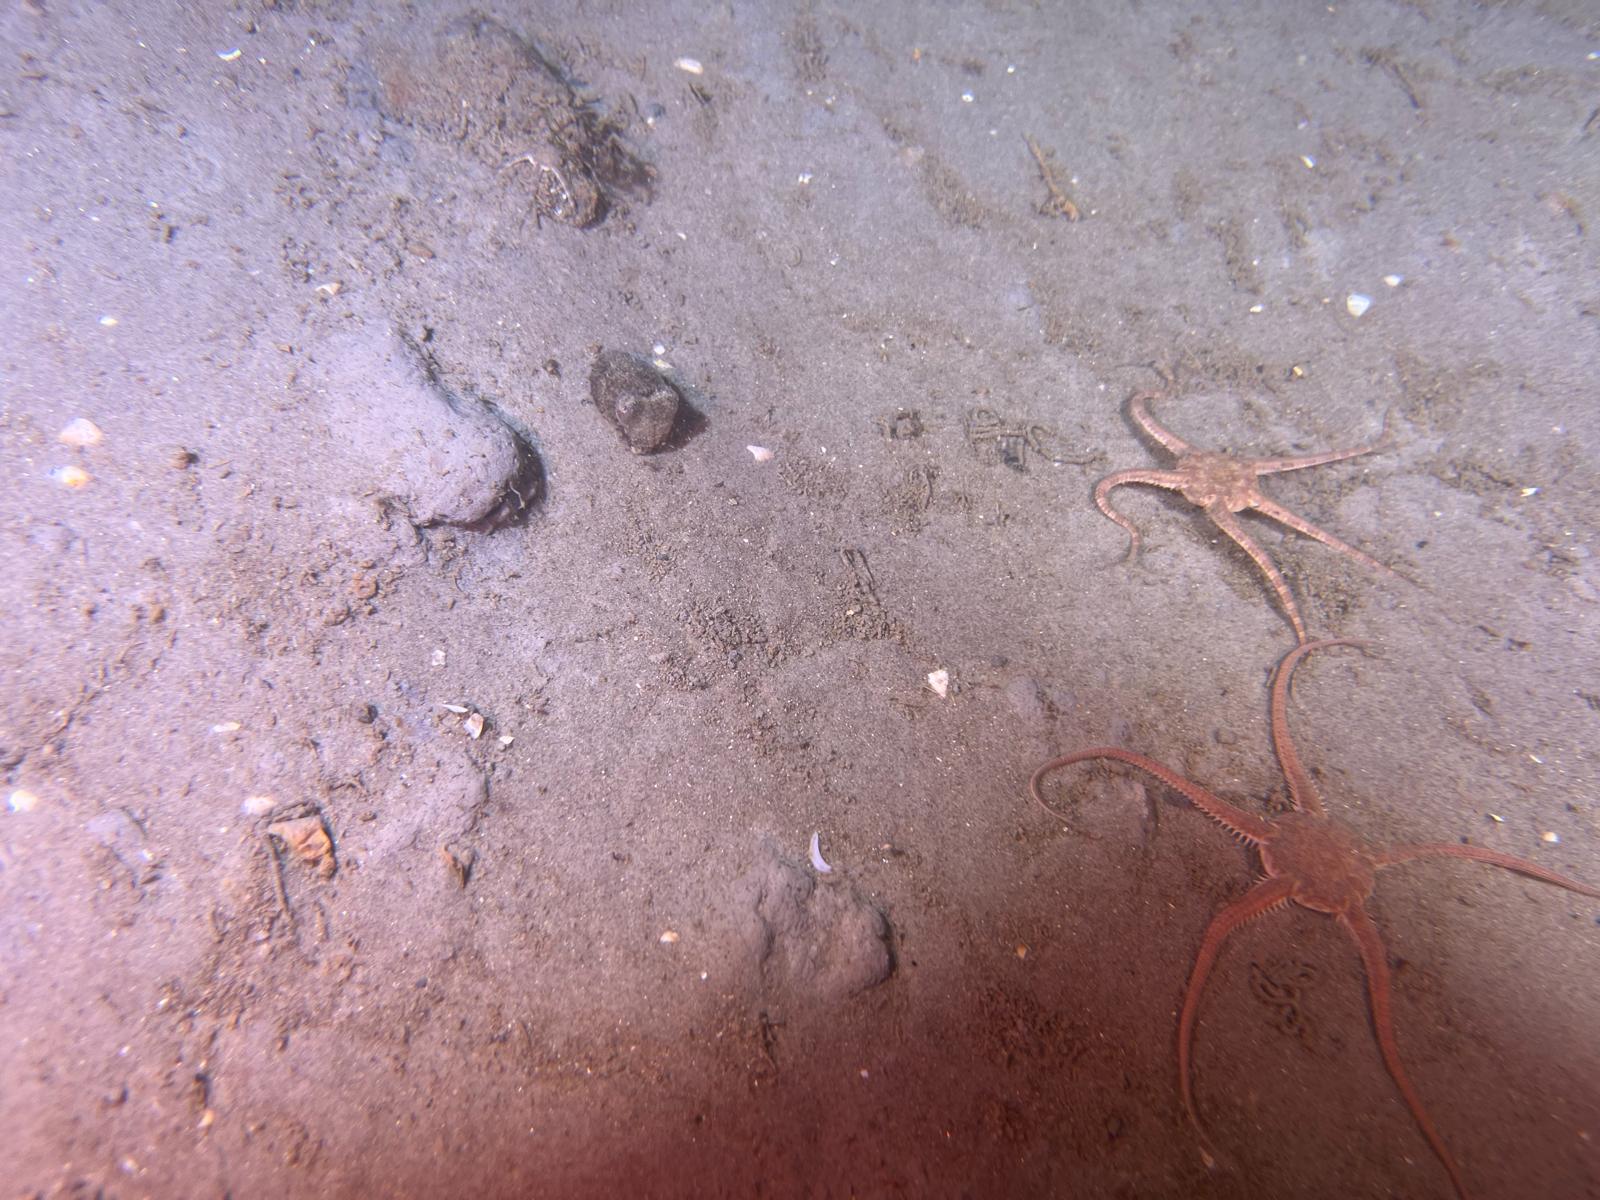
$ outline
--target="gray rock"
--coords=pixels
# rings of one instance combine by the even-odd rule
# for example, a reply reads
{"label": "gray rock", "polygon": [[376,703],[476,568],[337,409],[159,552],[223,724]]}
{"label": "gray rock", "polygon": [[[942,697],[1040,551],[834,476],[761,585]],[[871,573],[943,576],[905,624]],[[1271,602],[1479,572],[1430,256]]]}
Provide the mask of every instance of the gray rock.
{"label": "gray rock", "polygon": [[681,397],[675,386],[647,359],[624,351],[602,350],[590,373],[590,394],[598,410],[619,429],[630,449],[637,454],[651,453],[661,447],[672,434],[678,419]]}
{"label": "gray rock", "polygon": [[418,526],[448,525],[483,531],[500,528],[524,514],[541,492],[542,473],[536,453],[489,403],[447,389],[419,347],[392,328],[370,326],[321,345],[316,352],[318,383],[332,430],[347,455],[361,465],[351,473],[358,484]]}

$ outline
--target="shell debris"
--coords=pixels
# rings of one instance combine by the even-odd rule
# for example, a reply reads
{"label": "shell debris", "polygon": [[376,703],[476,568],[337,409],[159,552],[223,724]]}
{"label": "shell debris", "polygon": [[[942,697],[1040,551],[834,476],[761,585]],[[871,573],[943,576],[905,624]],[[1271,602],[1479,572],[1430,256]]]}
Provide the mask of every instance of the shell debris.
{"label": "shell debris", "polygon": [[673,65],[678,69],[692,75],[699,76],[704,73],[703,64],[697,59],[687,56],[683,56],[676,59]]}
{"label": "shell debris", "polygon": [[1345,305],[1348,313],[1353,317],[1359,318],[1365,314],[1371,306],[1372,300],[1370,296],[1353,292],[1347,296]]}
{"label": "shell debris", "polygon": [[763,463],[771,461],[774,457],[774,452],[770,449],[765,447],[753,445],[748,445],[746,448],[757,463]]}
{"label": "shell debris", "polygon": [[99,444],[104,438],[103,431],[93,422],[85,418],[79,417],[68,423],[58,434],[58,441],[67,446],[78,449]]}
{"label": "shell debris", "polygon": [[941,668],[929,673],[926,678],[928,686],[941,698],[946,698],[949,690],[949,673],[947,669]]}
{"label": "shell debris", "polygon": [[832,873],[833,869],[823,858],[820,848],[820,831],[814,831],[810,838],[809,853],[811,865],[820,874]]}
{"label": "shell debris", "polygon": [[91,477],[87,471],[75,465],[54,468],[50,473],[51,478],[61,485],[74,490],[81,489],[91,481]]}

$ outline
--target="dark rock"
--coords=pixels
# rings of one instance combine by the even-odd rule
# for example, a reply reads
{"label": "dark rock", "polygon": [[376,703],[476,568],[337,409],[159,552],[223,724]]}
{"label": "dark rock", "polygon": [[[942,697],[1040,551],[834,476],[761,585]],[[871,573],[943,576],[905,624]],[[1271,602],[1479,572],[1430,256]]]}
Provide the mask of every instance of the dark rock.
{"label": "dark rock", "polygon": [[606,418],[618,427],[631,450],[638,454],[650,453],[661,447],[672,434],[679,415],[681,396],[677,389],[648,359],[624,351],[606,350],[600,353],[590,373],[590,391],[595,405]]}

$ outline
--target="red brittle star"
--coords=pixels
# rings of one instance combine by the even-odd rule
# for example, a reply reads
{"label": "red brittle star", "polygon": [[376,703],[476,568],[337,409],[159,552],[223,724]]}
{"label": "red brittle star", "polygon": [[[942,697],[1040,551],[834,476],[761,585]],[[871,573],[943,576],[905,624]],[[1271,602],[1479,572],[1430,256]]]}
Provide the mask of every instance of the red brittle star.
{"label": "red brittle star", "polygon": [[1381,869],[1427,857],[1451,857],[1499,866],[1598,900],[1600,891],[1527,860],[1481,847],[1458,843],[1409,843],[1384,848],[1371,845],[1349,828],[1329,818],[1289,735],[1286,710],[1290,679],[1298,660],[1316,648],[1364,643],[1341,639],[1303,643],[1288,654],[1277,668],[1271,690],[1271,734],[1288,787],[1291,812],[1271,819],[1244,811],[1150,758],[1115,747],[1099,747],[1062,756],[1042,765],[1028,785],[1035,801],[1059,818],[1040,796],[1039,784],[1046,775],[1065,766],[1096,759],[1112,759],[1138,768],[1180,793],[1204,813],[1259,852],[1264,879],[1215,915],[1206,931],[1192,969],[1181,1009],[1177,1049],[1182,1104],[1199,1138],[1207,1166],[1217,1161],[1198,1119],[1191,1084],[1191,1046],[1202,990],[1225,939],[1243,924],[1291,902],[1336,917],[1354,940],[1364,967],[1374,1030],[1385,1065],[1426,1140],[1445,1168],[1457,1194],[1465,1200],[1467,1193],[1462,1176],[1400,1061],[1392,1020],[1391,979],[1386,946],[1365,905]]}
{"label": "red brittle star", "polygon": [[1261,477],[1359,457],[1381,448],[1386,438],[1358,447],[1306,456],[1252,459],[1216,451],[1199,450],[1155,421],[1146,404],[1154,396],[1143,392],[1130,398],[1129,413],[1140,429],[1177,458],[1172,469],[1128,469],[1103,478],[1095,487],[1094,500],[1102,513],[1130,534],[1128,560],[1137,554],[1141,539],[1136,525],[1109,505],[1109,492],[1123,484],[1145,484],[1177,491],[1189,502],[1201,508],[1208,518],[1252,558],[1274,589],[1301,643],[1307,642],[1307,633],[1296,603],[1279,569],[1235,515],[1251,509],[1370,567],[1394,575],[1391,568],[1267,498],[1256,482]]}

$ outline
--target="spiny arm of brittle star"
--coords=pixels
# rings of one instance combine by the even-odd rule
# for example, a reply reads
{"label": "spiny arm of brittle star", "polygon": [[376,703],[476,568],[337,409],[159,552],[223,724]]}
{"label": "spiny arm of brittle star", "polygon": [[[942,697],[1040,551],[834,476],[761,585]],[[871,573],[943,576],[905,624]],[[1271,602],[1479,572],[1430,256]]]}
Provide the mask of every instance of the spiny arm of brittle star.
{"label": "spiny arm of brittle star", "polygon": [[1044,801],[1039,786],[1046,775],[1070,765],[1095,759],[1112,759],[1142,770],[1179,792],[1203,813],[1237,836],[1253,843],[1260,843],[1272,835],[1272,826],[1266,819],[1247,813],[1152,759],[1116,747],[1098,747],[1065,755],[1049,761],[1036,770],[1029,783],[1030,794],[1041,807],[1059,820],[1061,816]]}
{"label": "spiny arm of brittle star", "polygon": [[1386,867],[1429,857],[1454,857],[1501,867],[1591,898],[1600,899],[1600,890],[1545,868],[1529,860],[1481,847],[1457,843],[1410,843],[1392,846],[1375,853],[1374,858],[1378,867]]}
{"label": "spiny arm of brittle star", "polygon": [[1301,659],[1313,650],[1341,646],[1364,646],[1368,643],[1352,639],[1326,639],[1303,643],[1284,657],[1276,669],[1272,685],[1270,709],[1272,737],[1285,778],[1288,784],[1292,807],[1322,817],[1325,812],[1319,796],[1297,753],[1288,726],[1287,707],[1293,672]]}
{"label": "spiny arm of brittle star", "polygon": [[1207,929],[1192,968],[1181,1011],[1178,1039],[1178,1065],[1183,1106],[1201,1144],[1202,1156],[1208,1168],[1216,1166],[1216,1158],[1198,1118],[1191,1086],[1191,1048],[1199,1003],[1205,983],[1222,945],[1230,934],[1244,924],[1288,902],[1292,895],[1294,884],[1288,877],[1266,879],[1216,914]]}
{"label": "spiny arm of brittle star", "polygon": [[1285,580],[1276,566],[1261,547],[1252,539],[1234,514],[1219,502],[1205,506],[1204,511],[1208,517],[1252,558],[1275,590],[1281,605],[1297,636],[1297,641],[1303,644],[1309,640],[1297,606]]}
{"label": "spiny arm of brittle star", "polygon": [[1276,474],[1308,468],[1351,459],[1373,453],[1382,448],[1382,442],[1375,442],[1363,446],[1303,456],[1289,456],[1250,460],[1250,464],[1257,474]]}
{"label": "spiny arm of brittle star", "polygon": [[1136,556],[1140,546],[1141,536],[1137,527],[1125,516],[1113,508],[1109,502],[1109,493],[1117,487],[1128,484],[1144,484],[1171,489],[1181,489],[1184,477],[1179,472],[1151,469],[1133,469],[1117,472],[1100,480],[1095,489],[1094,500],[1101,513],[1125,530],[1130,535],[1130,545],[1125,557],[1130,560]]}
{"label": "spiny arm of brittle star", "polygon": [[1338,917],[1353,937],[1361,956],[1368,984],[1369,999],[1375,1031],[1381,1053],[1390,1074],[1421,1131],[1449,1175],[1454,1188],[1461,1200],[1467,1200],[1468,1194],[1459,1171],[1401,1063],[1393,1027],[1391,975],[1387,960],[1387,951],[1377,927],[1360,903],[1356,902]]}
{"label": "spiny arm of brittle star", "polygon": [[1148,407],[1148,402],[1156,397],[1154,393],[1138,393],[1129,400],[1129,413],[1139,428],[1174,455],[1179,456],[1192,452],[1194,448],[1186,441],[1160,424],[1153,416]]}
{"label": "spiny arm of brittle star", "polygon": [[1394,569],[1279,505],[1258,491],[1254,497],[1252,506],[1257,512],[1358,561],[1366,565],[1396,578],[1405,579]]}

